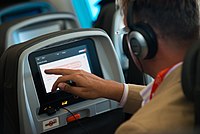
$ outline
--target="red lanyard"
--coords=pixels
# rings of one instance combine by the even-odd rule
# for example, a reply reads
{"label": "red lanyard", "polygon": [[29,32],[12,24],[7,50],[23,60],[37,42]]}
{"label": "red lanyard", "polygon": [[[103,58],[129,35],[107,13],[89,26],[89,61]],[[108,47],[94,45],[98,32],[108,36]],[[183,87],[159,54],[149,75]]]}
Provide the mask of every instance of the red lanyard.
{"label": "red lanyard", "polygon": [[155,92],[157,88],[163,80],[168,71],[172,68],[170,67],[168,68],[167,68],[158,73],[158,74],[155,79],[154,81],[150,95],[150,101],[152,99],[153,95]]}

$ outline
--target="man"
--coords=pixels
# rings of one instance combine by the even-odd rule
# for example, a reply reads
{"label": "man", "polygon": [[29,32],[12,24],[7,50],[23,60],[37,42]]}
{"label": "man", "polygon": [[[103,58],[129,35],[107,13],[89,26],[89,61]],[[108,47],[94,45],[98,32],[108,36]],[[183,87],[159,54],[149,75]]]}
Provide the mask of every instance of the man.
{"label": "man", "polygon": [[[194,115],[193,104],[187,101],[182,91],[181,82],[181,74],[182,62],[186,52],[199,36],[199,12],[197,0],[121,0],[120,3],[121,8],[124,14],[124,20],[130,31],[130,35],[127,35],[127,42],[128,40],[130,54],[133,60],[137,62],[140,69],[154,78],[155,78],[155,82],[150,84],[146,87],[132,84],[124,84],[109,80],[102,79],[94,75],[81,70],[56,69],[46,70],[45,72],[49,74],[55,74],[62,75],[54,84],[52,90],[55,91],[57,87],[67,92],[80,96],[80,97],[93,99],[103,97],[118,101],[124,107],[124,111],[133,114],[131,118],[120,126],[116,131],[117,134],[132,133],[139,134],[154,133],[178,133],[184,130],[192,130],[194,126]],[[131,33],[134,29],[136,23],[141,23],[147,25],[155,34],[154,46],[156,43],[156,49],[154,50],[154,54],[149,57],[137,55],[134,50],[130,50],[130,47],[132,35]],[[70,86],[64,82],[68,80],[72,80],[76,82],[76,86]]]}

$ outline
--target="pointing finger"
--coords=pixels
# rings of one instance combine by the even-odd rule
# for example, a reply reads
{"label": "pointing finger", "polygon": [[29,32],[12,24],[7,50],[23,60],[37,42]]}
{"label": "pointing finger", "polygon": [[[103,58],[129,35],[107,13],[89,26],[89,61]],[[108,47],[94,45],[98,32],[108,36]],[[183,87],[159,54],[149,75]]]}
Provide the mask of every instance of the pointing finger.
{"label": "pointing finger", "polygon": [[68,75],[72,74],[76,72],[76,70],[68,69],[63,69],[59,68],[61,69],[49,69],[45,70],[46,75],[47,74],[51,74],[62,75]]}

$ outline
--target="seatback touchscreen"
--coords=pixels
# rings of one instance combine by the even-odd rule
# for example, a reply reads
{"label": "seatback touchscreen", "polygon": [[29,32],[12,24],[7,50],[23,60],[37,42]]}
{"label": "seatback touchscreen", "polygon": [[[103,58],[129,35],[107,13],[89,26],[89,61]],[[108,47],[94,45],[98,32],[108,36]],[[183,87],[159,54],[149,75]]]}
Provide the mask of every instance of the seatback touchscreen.
{"label": "seatback touchscreen", "polygon": [[48,74],[45,73],[44,70],[49,69],[61,68],[72,69],[76,70],[77,69],[85,70],[86,71],[97,75],[101,77],[103,77],[97,53],[94,42],[92,39],[83,39],[85,40],[74,41],[76,42],[68,43],[63,42],[53,45],[51,45],[52,47],[43,48],[43,49],[33,52],[29,55],[29,61],[32,74],[35,86],[39,100],[40,104],[39,114],[43,113],[50,108],[58,109],[65,106],[74,104],[84,100],[84,99],[62,91],[58,89],[57,90],[56,92],[51,92],[52,87],[54,83],[60,75],[56,75]]}

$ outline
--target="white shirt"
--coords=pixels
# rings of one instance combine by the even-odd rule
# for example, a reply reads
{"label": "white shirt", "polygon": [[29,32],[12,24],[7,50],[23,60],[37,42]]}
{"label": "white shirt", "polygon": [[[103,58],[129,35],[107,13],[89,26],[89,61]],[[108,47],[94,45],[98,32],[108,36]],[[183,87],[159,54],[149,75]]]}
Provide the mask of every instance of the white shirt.
{"label": "white shirt", "polygon": [[[150,101],[150,95],[153,83],[152,81],[151,83],[147,85],[144,89],[140,91],[140,95],[141,95],[143,99],[142,106],[143,106]],[[122,97],[120,101],[119,105],[123,107],[127,100],[128,94],[128,89],[129,91],[128,86],[128,84],[124,84],[124,89]],[[183,62],[181,62],[177,64],[170,69],[165,76],[164,79],[174,70],[179,66],[182,65]]]}

